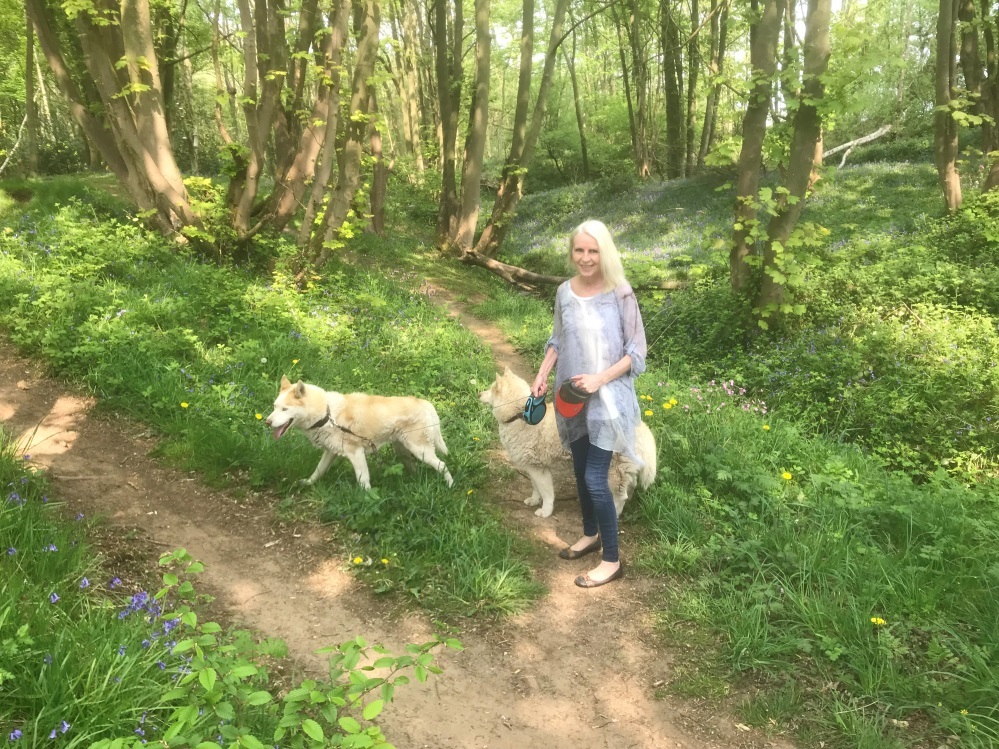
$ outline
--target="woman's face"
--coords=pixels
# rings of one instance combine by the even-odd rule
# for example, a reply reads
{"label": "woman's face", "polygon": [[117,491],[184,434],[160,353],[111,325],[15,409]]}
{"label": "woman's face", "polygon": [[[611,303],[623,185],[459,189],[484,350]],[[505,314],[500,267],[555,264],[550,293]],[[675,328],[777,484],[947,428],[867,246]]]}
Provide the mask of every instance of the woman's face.
{"label": "woman's face", "polygon": [[581,278],[589,281],[601,279],[602,275],[600,265],[600,250],[596,239],[589,235],[581,232],[574,237],[572,245],[571,260]]}

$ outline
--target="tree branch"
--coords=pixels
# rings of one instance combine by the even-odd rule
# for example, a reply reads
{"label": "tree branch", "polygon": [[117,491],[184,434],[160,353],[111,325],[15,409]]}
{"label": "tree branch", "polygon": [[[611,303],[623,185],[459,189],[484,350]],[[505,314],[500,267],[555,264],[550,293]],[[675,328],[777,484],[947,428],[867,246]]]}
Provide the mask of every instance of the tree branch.
{"label": "tree branch", "polygon": [[849,153],[857,146],[870,142],[888,133],[891,129],[891,124],[886,124],[873,133],[856,139],[827,150],[822,155],[823,160],[827,157],[842,151],[846,151],[841,161],[839,167],[843,166]]}

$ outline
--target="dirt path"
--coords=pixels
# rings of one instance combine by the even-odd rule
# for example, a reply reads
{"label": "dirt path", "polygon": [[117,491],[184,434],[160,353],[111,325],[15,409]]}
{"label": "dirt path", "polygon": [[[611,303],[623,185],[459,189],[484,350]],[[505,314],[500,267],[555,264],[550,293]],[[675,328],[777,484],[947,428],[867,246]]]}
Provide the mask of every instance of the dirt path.
{"label": "dirt path", "polygon": [[[529,493],[525,481],[502,500],[512,523],[552,548],[551,564],[538,572],[551,591],[531,611],[498,624],[480,624],[459,633],[466,650],[443,656],[444,673],[426,683],[400,688],[381,725],[398,749],[636,748],[640,749],[787,746],[739,728],[734,717],[714,714],[693,703],[677,704],[652,698],[655,688],[669,679],[670,658],[652,643],[652,621],[645,600],[655,593],[656,582],[632,577],[598,590],[580,591],[571,582],[588,562],[560,563],[553,551],[575,538],[579,521],[574,501],[558,500],[554,516],[544,521],[525,509],[520,500]],[[74,513],[106,516],[136,547],[154,553],[182,546],[206,564],[200,587],[216,596],[228,619],[286,640],[291,654],[304,669],[322,673],[323,661],[314,650],[359,635],[394,649],[429,637],[433,626],[420,614],[396,615],[345,572],[346,554],[328,541],[322,525],[288,525],[275,517],[272,498],[261,495],[240,496],[207,488],[194,476],[163,467],[147,456],[153,444],[142,425],[112,417],[94,417],[92,401],[47,378],[5,344],[0,344],[0,424],[19,437],[32,462],[49,469],[56,492]],[[496,358],[528,377],[524,363],[496,331],[453,308],[456,315],[493,345]]]}

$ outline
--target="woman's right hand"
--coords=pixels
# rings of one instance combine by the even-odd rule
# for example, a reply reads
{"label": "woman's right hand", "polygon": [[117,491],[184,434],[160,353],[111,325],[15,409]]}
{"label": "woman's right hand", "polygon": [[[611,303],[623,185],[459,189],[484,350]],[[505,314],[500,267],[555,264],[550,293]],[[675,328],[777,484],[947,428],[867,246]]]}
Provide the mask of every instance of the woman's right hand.
{"label": "woman's right hand", "polygon": [[542,378],[540,372],[534,382],[531,388],[531,392],[534,397],[540,397],[544,396],[548,389],[547,377]]}

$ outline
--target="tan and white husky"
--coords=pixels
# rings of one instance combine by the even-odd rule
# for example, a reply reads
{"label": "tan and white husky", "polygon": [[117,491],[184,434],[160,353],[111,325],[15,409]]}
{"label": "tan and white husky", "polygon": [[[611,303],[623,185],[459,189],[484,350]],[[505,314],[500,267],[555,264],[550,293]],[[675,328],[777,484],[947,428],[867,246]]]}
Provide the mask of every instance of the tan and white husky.
{"label": "tan and white husky", "polygon": [[[530,389],[529,385],[507,367],[504,373],[497,375],[491,387],[479,394],[479,400],[491,406],[493,415],[498,423],[500,439],[507,451],[512,465],[531,479],[533,494],[523,501],[530,506],[541,505],[535,515],[548,518],[553,512],[554,488],[552,469],[558,462],[567,461],[571,466],[571,455],[563,449],[557,431],[554,408],[550,403],[540,424],[532,426],[521,417]],[[618,516],[622,511],[625,503],[637,486],[645,490],[656,478],[657,466],[656,444],[652,432],[645,423],[640,422],[636,431],[636,452],[645,465],[640,466],[616,453],[612,460],[609,477],[611,490]]]}
{"label": "tan and white husky", "polygon": [[447,456],[448,451],[442,436],[438,414],[431,402],[413,397],[385,397],[359,393],[341,394],[299,381],[293,385],[286,376],[282,376],[279,394],[274,403],[274,409],[264,422],[272,428],[275,441],[292,427],[302,430],[313,445],[324,451],[315,472],[303,483],[312,485],[325,473],[336,456],[344,456],[352,463],[358,483],[365,488],[370,489],[370,477],[365,454],[391,442],[401,454],[409,453],[441,473],[449,486],[453,485],[453,479],[444,463],[437,457],[436,450]]}

